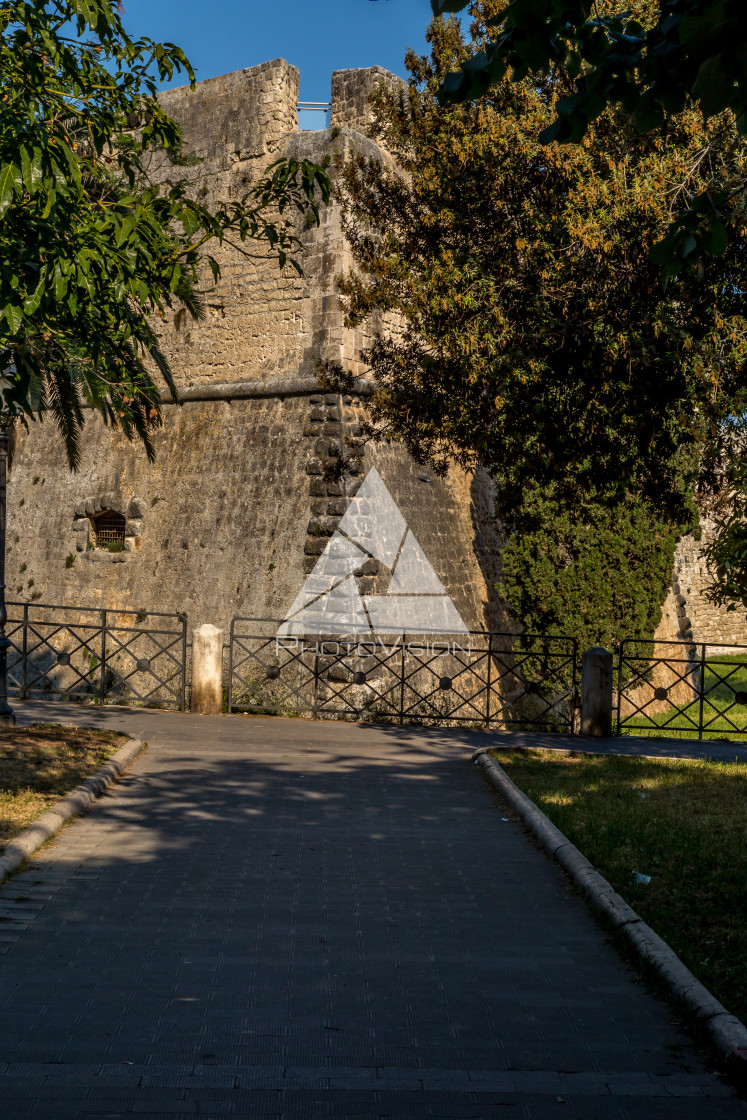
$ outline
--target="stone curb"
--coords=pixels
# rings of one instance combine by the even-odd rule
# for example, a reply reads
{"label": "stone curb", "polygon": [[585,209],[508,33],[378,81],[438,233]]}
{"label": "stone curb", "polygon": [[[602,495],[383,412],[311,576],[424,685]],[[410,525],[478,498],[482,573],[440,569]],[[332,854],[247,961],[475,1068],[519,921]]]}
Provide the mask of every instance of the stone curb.
{"label": "stone curb", "polygon": [[144,750],[144,744],[140,739],[131,738],[94,773],[42,815],[7,845],[0,859],[0,884],[47,841],[58,832],[64,823],[85,811],[134,760]]}
{"label": "stone curb", "polygon": [[747,1086],[747,1027],[735,1016],[729,1013],[689,970],[663,939],[654,932],[597,871],[590,862],[508,776],[489,754],[491,748],[482,747],[472,754],[472,761],[481,767],[489,783],[500,792],[539,843],[564,869],[590,902],[606,915],[615,927],[624,933],[639,956],[654,969],[673,995],[693,1012],[706,1028],[731,1074],[741,1086]]}

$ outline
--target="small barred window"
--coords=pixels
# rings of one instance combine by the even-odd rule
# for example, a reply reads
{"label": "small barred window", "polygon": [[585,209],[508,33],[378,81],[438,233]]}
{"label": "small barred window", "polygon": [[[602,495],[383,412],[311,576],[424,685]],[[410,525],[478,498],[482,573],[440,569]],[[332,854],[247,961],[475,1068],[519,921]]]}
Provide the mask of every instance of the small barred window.
{"label": "small barred window", "polygon": [[92,520],[92,528],[95,547],[117,550],[118,546],[122,549],[124,548],[126,522],[123,516],[111,510],[106,510]]}

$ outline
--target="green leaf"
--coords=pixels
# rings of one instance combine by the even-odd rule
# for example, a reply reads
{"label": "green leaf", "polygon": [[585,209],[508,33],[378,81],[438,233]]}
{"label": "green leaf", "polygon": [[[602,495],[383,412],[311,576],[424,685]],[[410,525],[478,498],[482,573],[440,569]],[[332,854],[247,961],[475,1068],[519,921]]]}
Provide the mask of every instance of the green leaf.
{"label": "green leaf", "polygon": [[21,164],[21,171],[23,182],[29,195],[33,195],[36,191],[43,179],[42,169],[41,165],[42,159],[40,148],[34,148],[31,155],[25,145],[20,148]]}
{"label": "green leaf", "polygon": [[33,315],[39,308],[46,284],[46,270],[42,270],[42,273],[34,292],[27,296],[24,302],[24,313],[29,317]]}
{"label": "green leaf", "polygon": [[724,254],[728,246],[729,239],[727,230],[724,224],[718,216],[714,214],[709,218],[710,230],[711,234],[708,249],[712,256],[720,256]]}
{"label": "green leaf", "polygon": [[10,163],[0,166],[0,219],[5,215],[11,204],[13,198],[14,188],[18,185],[19,179],[19,173],[17,167]]}
{"label": "green leaf", "polygon": [[724,53],[720,53],[705,60],[700,67],[693,88],[693,95],[699,102],[705,117],[709,118],[729,107],[735,87],[735,83],[730,61]]}
{"label": "green leaf", "polygon": [[17,334],[23,322],[23,311],[19,306],[8,303],[3,309],[2,316],[7,322],[12,334]]}

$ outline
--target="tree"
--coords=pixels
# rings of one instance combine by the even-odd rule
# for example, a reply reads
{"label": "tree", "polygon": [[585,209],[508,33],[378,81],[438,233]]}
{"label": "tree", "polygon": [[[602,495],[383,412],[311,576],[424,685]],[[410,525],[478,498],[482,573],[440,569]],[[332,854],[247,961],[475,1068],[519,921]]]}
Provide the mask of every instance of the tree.
{"label": "tree", "polygon": [[[663,123],[697,105],[706,120],[725,114],[728,129],[735,120],[740,137],[747,131],[747,15],[743,0],[660,0],[654,5],[634,0],[622,9],[607,0],[512,0],[488,20],[488,32],[458,68],[444,78],[439,95],[446,102],[460,102],[481,96],[489,87],[509,75],[518,82],[531,75],[550,76],[557,88],[555,119],[542,129],[542,142],[579,143],[591,125],[609,106],[620,106],[642,132],[658,129]],[[679,212],[655,252],[668,277],[686,265],[723,252],[729,234],[739,238],[744,221],[744,179],[727,192],[717,178],[699,185],[698,190],[684,177],[679,198]],[[430,0],[435,15],[469,8],[470,0]]]}
{"label": "tree", "polygon": [[346,228],[358,270],[341,285],[349,324],[368,318],[379,328],[367,355],[379,387],[373,399],[372,433],[404,439],[416,458],[489,468],[498,481],[498,514],[512,532],[521,533],[528,492],[552,492],[554,509],[579,516],[590,500],[625,517],[627,504],[635,500],[678,533],[696,523],[691,491],[703,450],[726,417],[739,415],[745,408],[747,337],[742,298],[747,264],[740,246],[730,243],[723,255],[704,262],[702,279],[685,272],[664,287],[648,252],[667,225],[671,193],[709,140],[708,152],[691,175],[731,182],[743,171],[729,135],[715,135],[694,109],[643,135],[623,112],[608,108],[577,146],[541,145],[537,136],[551,120],[557,89],[552,81],[499,82],[478,104],[440,105],[437,94],[445,76],[470,55],[457,23],[436,19],[429,30],[432,58],[407,57],[411,83],[404,97],[382,90],[376,100],[380,138],[397,159],[397,171],[360,156],[348,163],[342,181]]}
{"label": "tree", "polygon": [[[599,493],[639,492],[684,524],[690,521],[688,462],[725,415],[739,414],[745,403],[747,342],[741,297],[747,264],[738,246],[708,264],[701,282],[686,274],[664,288],[647,252],[667,220],[668,192],[701,144],[706,129],[695,112],[656,132],[641,136],[623,115],[608,110],[582,145],[571,148],[539,145],[536,134],[552,112],[553,88],[505,81],[476,105],[441,107],[435,95],[444,74],[468,52],[456,23],[436,20],[431,28],[432,59],[408,58],[410,85],[405,99],[383,89],[376,95],[380,134],[401,169],[390,171],[361,155],[347,164],[342,179],[346,229],[359,270],[341,285],[349,323],[395,312],[402,320],[396,330],[381,329],[367,355],[381,387],[374,398],[374,416],[381,429],[406,441],[416,457],[486,466],[499,474],[506,503],[528,477],[555,484],[571,497],[594,486]],[[702,174],[735,175],[727,137],[723,151],[715,144]]]}
{"label": "tree", "polygon": [[530,633],[560,632],[577,640],[581,651],[598,644],[615,650],[622,635],[650,637],[661,618],[661,607],[671,583],[676,537],[674,526],[641,497],[626,495],[611,506],[591,491],[571,506],[558,497],[555,487],[537,487],[529,482],[523,491],[520,509],[516,509],[502,556],[501,594],[512,612]]}
{"label": "tree", "polygon": [[28,418],[50,410],[63,432],[71,467],[77,464],[83,400],[98,407],[107,422],[141,438],[152,456],[149,434],[161,421],[156,375],[160,374],[178,400],[166,357],[160,348],[153,318],[175,303],[200,316],[199,269],[203,262],[220,275],[208,244],[226,239],[254,243],[256,250],[301,268],[293,254],[301,246],[295,232],[299,212],[318,222],[318,199],[327,202],[330,184],[325,172],[310,161],[278,160],[247,196],[211,210],[190,197],[178,175],[165,185],[150,181],[147,168],[155,152],[167,153],[176,168],[184,161],[179,127],[164,111],[156,96],[158,82],[182,70],[193,84],[192,67],[178,46],[130,38],[110,0],[1,0],[0,7],[0,365],[0,411],[6,417]]}

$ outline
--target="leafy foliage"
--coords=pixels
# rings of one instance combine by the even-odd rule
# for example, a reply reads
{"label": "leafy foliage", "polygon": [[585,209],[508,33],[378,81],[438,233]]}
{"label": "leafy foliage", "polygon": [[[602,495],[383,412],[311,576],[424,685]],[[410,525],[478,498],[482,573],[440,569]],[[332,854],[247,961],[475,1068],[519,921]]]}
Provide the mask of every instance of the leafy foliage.
{"label": "leafy foliage", "polygon": [[[446,102],[459,102],[481,96],[489,87],[509,76],[519,82],[531,74],[551,75],[558,89],[554,120],[542,129],[542,142],[579,143],[595,120],[609,107],[616,104],[633,117],[640,131],[654,130],[695,103],[706,120],[729,111],[742,135],[747,131],[747,21],[743,0],[660,0],[655,4],[631,2],[622,12],[617,5],[589,0],[512,0],[488,20],[489,37],[443,81],[440,96]],[[658,245],[655,258],[670,276],[682,266],[724,251],[729,229],[739,238],[744,212],[744,187],[729,194],[715,176],[704,190],[695,193],[684,179],[679,212],[667,236]],[[470,5],[470,0],[431,0],[434,14],[460,11]]]}
{"label": "leafy foliage", "polygon": [[571,508],[557,500],[556,491],[527,487],[521,510],[514,515],[514,528],[503,551],[501,593],[514,614],[531,633],[561,633],[577,639],[581,650],[599,644],[614,650],[621,636],[651,638],[661,616],[661,606],[671,581],[676,535],[672,525],[658,515],[644,499],[628,496],[612,507],[591,495]]}
{"label": "leafy foliage", "polygon": [[693,522],[689,495],[694,465],[726,415],[739,415],[745,406],[747,343],[743,305],[746,263],[741,246],[731,242],[722,256],[705,262],[701,282],[689,271],[664,286],[647,253],[668,223],[670,202],[686,168],[697,182],[717,175],[727,184],[742,175],[741,157],[692,110],[660,129],[642,135],[624,114],[608,109],[578,146],[541,145],[536,137],[551,120],[557,91],[553,83],[502,81],[477,104],[441,106],[436,95],[444,77],[470,54],[456,22],[436,19],[429,30],[432,58],[409,56],[410,86],[402,96],[381,89],[376,98],[380,137],[397,160],[397,171],[360,156],[348,163],[343,176],[346,230],[358,269],[341,284],[349,324],[368,320],[377,331],[367,357],[380,387],[373,399],[375,432],[403,439],[417,459],[488,467],[499,480],[499,515],[510,520],[528,486],[552,487],[559,503],[571,508],[590,493],[609,506],[638,495],[674,525],[684,529]]}
{"label": "leafy foliage", "polygon": [[184,183],[175,177],[164,185],[150,180],[149,169],[154,153],[163,153],[175,168],[190,163],[181,149],[180,129],[157,102],[157,83],[182,70],[193,81],[192,67],[178,46],[130,38],[110,0],[4,0],[0,4],[0,293],[0,408],[5,416],[27,417],[51,409],[63,432],[71,466],[77,463],[83,399],[99,407],[106,421],[142,438],[151,456],[150,431],[162,422],[154,373],[160,373],[173,396],[177,396],[166,357],[160,348],[153,319],[177,302],[198,318],[202,310],[197,284],[203,260],[217,280],[219,265],[205,250],[211,241],[252,242],[256,250],[301,269],[293,255],[301,244],[295,233],[298,212],[318,218],[318,198],[327,201],[330,183],[325,172],[309,161],[279,160],[246,196],[210,209],[189,197]]}

